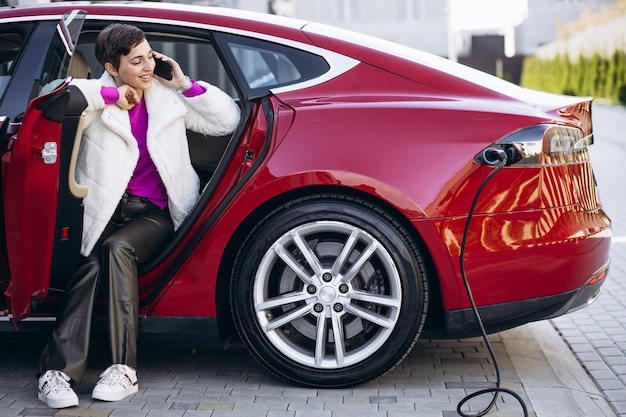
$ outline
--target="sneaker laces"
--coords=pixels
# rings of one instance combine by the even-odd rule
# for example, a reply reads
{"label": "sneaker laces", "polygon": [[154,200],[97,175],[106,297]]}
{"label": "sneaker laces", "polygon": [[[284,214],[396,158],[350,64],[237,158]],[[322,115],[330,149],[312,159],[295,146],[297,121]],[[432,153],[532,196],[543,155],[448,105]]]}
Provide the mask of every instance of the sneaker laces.
{"label": "sneaker laces", "polygon": [[126,387],[133,385],[131,377],[127,374],[126,370],[126,366],[119,364],[114,364],[105,370],[100,376],[101,377],[97,384],[107,384],[111,386],[120,385]]}
{"label": "sneaker laces", "polygon": [[47,395],[51,392],[59,393],[57,392],[68,391],[72,389],[70,384],[71,378],[67,375],[61,371],[55,370],[46,372],[47,376],[43,379],[45,380],[40,390]]}

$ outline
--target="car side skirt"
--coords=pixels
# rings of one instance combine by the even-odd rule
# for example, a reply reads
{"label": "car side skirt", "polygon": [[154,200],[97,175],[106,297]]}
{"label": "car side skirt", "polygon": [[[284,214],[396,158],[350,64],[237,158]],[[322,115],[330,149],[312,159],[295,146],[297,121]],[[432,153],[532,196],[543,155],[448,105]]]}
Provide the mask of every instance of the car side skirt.
{"label": "car side skirt", "polygon": [[[490,334],[516,327],[529,322],[553,318],[584,307],[592,303],[601,293],[603,280],[570,292],[528,300],[523,300],[479,307],[478,309],[486,331]],[[184,317],[148,316],[139,319],[139,343],[162,343],[181,346],[205,346],[219,349],[223,349],[237,343],[235,335],[223,335],[219,330],[217,317]],[[442,328],[424,329],[420,339],[456,339],[480,336],[480,330],[475,314],[471,308],[443,312],[445,324]],[[50,334],[55,322],[53,317],[32,317],[19,322],[16,329],[15,323],[6,317],[1,317],[7,320],[0,320],[0,335],[9,340],[44,340]],[[106,337],[106,318],[98,317],[94,319],[92,330],[95,335]]]}
{"label": "car side skirt", "polygon": [[[139,318],[139,334],[138,343],[148,345],[154,343],[179,346],[200,346],[220,349],[224,349],[235,342],[231,338],[227,338],[220,334],[216,317],[176,317],[151,316]],[[0,320],[0,337],[4,340],[41,342],[46,340],[53,328],[55,321],[53,317],[32,317],[18,322],[16,327],[12,320]],[[93,319],[92,332],[95,341],[106,341],[107,335],[107,320],[103,317],[97,317]]]}

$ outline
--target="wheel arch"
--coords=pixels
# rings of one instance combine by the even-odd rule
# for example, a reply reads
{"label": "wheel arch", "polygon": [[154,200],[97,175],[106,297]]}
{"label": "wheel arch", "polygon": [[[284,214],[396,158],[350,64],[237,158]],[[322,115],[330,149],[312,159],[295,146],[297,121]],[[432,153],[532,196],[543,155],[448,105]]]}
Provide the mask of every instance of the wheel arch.
{"label": "wheel arch", "polygon": [[412,242],[419,251],[423,258],[428,286],[427,313],[423,331],[439,330],[444,328],[443,302],[438,274],[433,261],[432,255],[422,237],[406,217],[395,207],[388,202],[371,194],[358,189],[331,185],[332,186],[311,186],[289,191],[273,197],[254,209],[240,224],[230,238],[226,246],[220,264],[216,284],[216,314],[219,333],[224,340],[232,339],[236,332],[231,313],[229,292],[231,275],[238,251],[244,242],[250,231],[261,219],[282,205],[292,200],[323,195],[340,194],[348,198],[358,198],[369,202],[401,225],[407,232]]}

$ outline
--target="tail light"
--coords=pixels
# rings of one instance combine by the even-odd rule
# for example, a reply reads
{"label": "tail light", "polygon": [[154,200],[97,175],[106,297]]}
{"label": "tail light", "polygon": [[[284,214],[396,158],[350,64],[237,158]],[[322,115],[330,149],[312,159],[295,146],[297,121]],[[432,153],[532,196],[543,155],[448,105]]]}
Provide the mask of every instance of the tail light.
{"label": "tail light", "polygon": [[[584,136],[581,129],[568,126],[552,124],[538,124],[517,131],[496,142],[493,146],[499,146],[510,154],[511,147],[516,149],[521,156],[517,161],[511,161],[517,165],[535,166],[540,165],[546,166],[590,162],[587,147],[593,144],[593,134]],[[477,162],[482,163],[480,153],[476,158]]]}
{"label": "tail light", "polygon": [[[561,207],[573,204],[580,204],[583,209],[587,211],[596,210],[599,206],[599,201],[597,193],[597,187],[587,147],[593,144],[593,136],[590,131],[586,136],[581,128],[557,124],[544,123],[527,127],[514,132],[499,140],[486,149],[499,147],[505,151],[508,157],[507,165],[522,166],[539,168],[541,173],[539,178],[538,189],[544,206]],[[483,159],[482,152],[475,157],[476,162],[482,165],[490,165]]]}

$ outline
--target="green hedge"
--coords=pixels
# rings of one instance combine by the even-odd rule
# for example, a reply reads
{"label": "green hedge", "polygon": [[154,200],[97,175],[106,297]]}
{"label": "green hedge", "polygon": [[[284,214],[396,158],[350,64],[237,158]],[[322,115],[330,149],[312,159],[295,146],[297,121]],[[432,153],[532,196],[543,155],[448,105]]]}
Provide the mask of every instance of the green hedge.
{"label": "green hedge", "polygon": [[524,87],[562,94],[581,96],[592,96],[597,99],[604,99],[614,103],[626,104],[626,51],[615,51],[612,56],[607,58],[597,53],[590,57],[580,57],[573,61],[567,56],[558,56],[551,60],[541,59],[537,57],[527,57],[524,61],[520,83]]}

